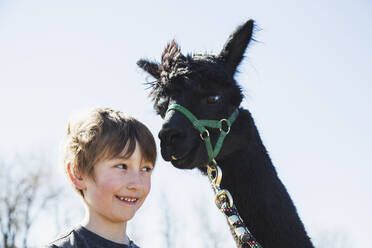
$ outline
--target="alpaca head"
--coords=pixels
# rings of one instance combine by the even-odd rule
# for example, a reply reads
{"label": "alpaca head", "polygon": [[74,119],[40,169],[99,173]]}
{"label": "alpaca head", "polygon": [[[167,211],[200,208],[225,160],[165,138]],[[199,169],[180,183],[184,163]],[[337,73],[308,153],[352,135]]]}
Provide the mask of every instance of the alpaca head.
{"label": "alpaca head", "polygon": [[[206,54],[202,55],[183,55],[175,41],[169,43],[162,54],[161,63],[152,62],[147,60],[139,60],[137,64],[156,79],[151,88],[150,96],[154,103],[154,109],[164,119],[164,123],[159,133],[159,137],[161,141],[161,154],[166,161],[170,161],[177,168],[185,169],[200,168],[203,172],[208,160],[205,144],[200,138],[200,134],[183,114],[175,110],[167,111],[169,106],[176,103],[186,108],[199,119],[206,120],[220,120],[229,117],[234,110],[239,107],[243,97],[240,88],[234,80],[234,74],[243,57],[245,50],[252,38],[254,22],[249,20],[235,31],[229,38],[221,52],[217,55]],[[213,146],[219,135],[219,130],[209,129]],[[217,158],[228,155],[233,148],[223,146],[221,151]],[[231,138],[229,133],[225,142]]]}

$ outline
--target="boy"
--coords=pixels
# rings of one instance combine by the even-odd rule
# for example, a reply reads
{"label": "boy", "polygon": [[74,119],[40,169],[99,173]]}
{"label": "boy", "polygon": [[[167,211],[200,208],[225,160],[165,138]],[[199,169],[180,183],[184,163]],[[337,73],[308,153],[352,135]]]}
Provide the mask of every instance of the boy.
{"label": "boy", "polygon": [[134,215],[144,201],[150,190],[151,174],[156,158],[156,148],[154,139],[147,127],[135,119],[127,116],[120,112],[107,108],[102,109],[98,108],[93,110],[86,116],[75,122],[70,121],[67,130],[67,140],[63,154],[65,171],[74,187],[83,199],[86,211],[85,218],[82,223],[64,236],[52,242],[48,247],[61,247],[65,248],[76,247],[82,248],[95,247],[112,247],[123,248],[138,247],[126,236],[126,224]]}

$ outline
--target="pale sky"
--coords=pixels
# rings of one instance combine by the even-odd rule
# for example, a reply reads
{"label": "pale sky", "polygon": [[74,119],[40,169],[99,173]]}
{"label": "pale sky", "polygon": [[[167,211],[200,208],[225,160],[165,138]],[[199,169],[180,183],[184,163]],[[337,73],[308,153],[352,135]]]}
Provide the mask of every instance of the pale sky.
{"label": "pale sky", "polygon": [[[161,125],[161,119],[155,115],[144,85],[147,75],[137,68],[136,61],[143,57],[158,60],[167,42],[175,37],[184,53],[197,52],[219,52],[231,32],[247,19],[254,19],[259,27],[254,35],[258,41],[249,47],[237,78],[246,95],[243,105],[250,110],[281,179],[286,186],[314,243],[321,242],[328,233],[344,233],[352,243],[352,247],[371,247],[372,199],[372,160],[371,156],[372,144],[372,72],[371,68],[372,50],[372,5],[370,1],[289,1],[192,1],[117,1],[0,0],[0,99],[1,127],[0,155],[4,158],[19,154],[45,153],[58,166],[58,147],[68,118],[73,111],[90,107],[113,107],[134,116],[147,124],[156,137]],[[180,171],[163,161],[160,155],[153,177],[152,193],[135,220],[131,230],[141,236],[140,243],[144,247],[161,247],[163,241],[153,233],[162,228],[158,217],[160,209],[165,206],[175,217],[175,237],[179,242],[176,247],[202,246],[203,224],[200,220],[202,206],[207,209],[217,236],[226,242],[226,247],[234,246],[222,215],[214,206],[212,193],[205,178],[196,171]],[[56,235],[46,220],[42,220],[32,230],[35,244],[45,243]],[[81,207],[78,197],[68,204]],[[161,199],[166,194],[166,205]],[[61,169],[57,172],[63,177]]]}

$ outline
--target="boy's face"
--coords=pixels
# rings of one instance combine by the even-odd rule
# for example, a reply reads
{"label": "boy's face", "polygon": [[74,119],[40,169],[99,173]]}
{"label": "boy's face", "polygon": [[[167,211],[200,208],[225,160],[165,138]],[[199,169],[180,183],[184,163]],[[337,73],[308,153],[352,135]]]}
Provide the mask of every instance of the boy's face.
{"label": "boy's face", "polygon": [[97,163],[94,167],[94,180],[87,177],[83,177],[85,188],[83,191],[86,204],[89,210],[90,217],[92,221],[98,221],[99,224],[102,221],[108,221],[113,223],[126,222],[131,219],[143,203],[150,190],[151,182],[151,172],[154,165],[144,160],[137,143],[135,150],[131,157],[127,159],[120,158],[116,158],[108,160],[103,160]]}

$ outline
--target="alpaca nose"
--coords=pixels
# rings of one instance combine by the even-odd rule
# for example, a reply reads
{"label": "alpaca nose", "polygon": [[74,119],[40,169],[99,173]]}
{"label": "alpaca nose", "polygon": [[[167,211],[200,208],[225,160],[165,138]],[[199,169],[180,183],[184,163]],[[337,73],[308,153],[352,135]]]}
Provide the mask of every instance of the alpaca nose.
{"label": "alpaca nose", "polygon": [[176,142],[174,141],[181,136],[181,132],[178,129],[166,127],[166,128],[163,127],[161,131],[160,131],[158,135],[159,139],[167,145],[172,145]]}

